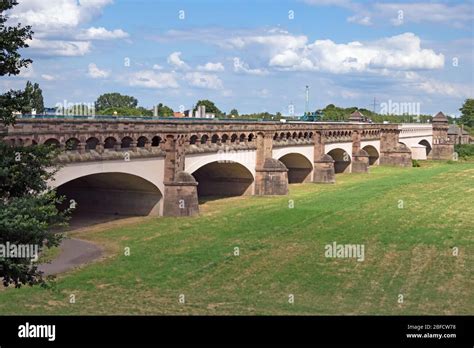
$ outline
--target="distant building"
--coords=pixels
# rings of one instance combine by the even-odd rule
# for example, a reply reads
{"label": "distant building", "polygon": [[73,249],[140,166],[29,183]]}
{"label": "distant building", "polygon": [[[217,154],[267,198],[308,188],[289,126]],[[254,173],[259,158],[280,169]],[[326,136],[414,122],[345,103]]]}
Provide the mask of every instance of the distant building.
{"label": "distant building", "polygon": [[363,115],[358,109],[351,114],[349,118],[349,122],[367,122],[371,123],[372,121],[368,118]]}
{"label": "distant building", "polygon": [[470,138],[471,138],[468,132],[464,130],[464,128],[462,124],[461,127],[460,127],[454,124],[450,124],[448,130],[448,136],[450,140],[456,144],[469,144],[470,142]]}
{"label": "distant building", "polygon": [[181,112],[174,112],[173,115],[173,117],[178,118],[186,117],[185,116],[185,114]]}
{"label": "distant building", "polygon": [[206,113],[206,109],[205,105],[199,105],[197,108],[197,109],[194,114],[194,117],[197,118],[215,118],[215,114],[213,113]]}
{"label": "distant building", "polygon": [[206,113],[205,106],[203,105],[199,105],[196,110],[197,111],[194,111],[191,109],[183,111],[184,117],[197,118],[211,118],[209,119],[215,118],[215,114],[213,113]]}

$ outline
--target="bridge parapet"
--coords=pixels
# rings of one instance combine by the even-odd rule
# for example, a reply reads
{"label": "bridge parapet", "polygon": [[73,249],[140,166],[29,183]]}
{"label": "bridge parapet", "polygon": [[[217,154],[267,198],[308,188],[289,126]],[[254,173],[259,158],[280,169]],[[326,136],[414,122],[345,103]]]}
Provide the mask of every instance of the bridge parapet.
{"label": "bridge parapet", "polygon": [[399,124],[400,133],[399,137],[401,138],[418,137],[431,137],[433,134],[433,128],[432,124],[401,124],[400,126]]}

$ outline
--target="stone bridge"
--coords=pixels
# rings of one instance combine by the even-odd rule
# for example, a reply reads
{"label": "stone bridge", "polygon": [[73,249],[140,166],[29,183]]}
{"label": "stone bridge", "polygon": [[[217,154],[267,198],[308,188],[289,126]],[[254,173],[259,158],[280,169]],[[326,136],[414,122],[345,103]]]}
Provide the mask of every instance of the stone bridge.
{"label": "stone bridge", "polygon": [[78,203],[78,210],[121,215],[145,215],[190,216],[199,213],[198,196],[271,195],[287,195],[289,183],[335,183],[337,173],[367,173],[371,165],[411,166],[411,159],[452,159],[453,144],[449,142],[447,134],[448,124],[445,116],[440,112],[430,124],[386,124],[299,122],[264,122],[201,120],[132,120],[20,119],[14,126],[10,126],[3,140],[14,145],[50,144],[62,150],[58,158],[61,167],[50,184],[62,194]]}

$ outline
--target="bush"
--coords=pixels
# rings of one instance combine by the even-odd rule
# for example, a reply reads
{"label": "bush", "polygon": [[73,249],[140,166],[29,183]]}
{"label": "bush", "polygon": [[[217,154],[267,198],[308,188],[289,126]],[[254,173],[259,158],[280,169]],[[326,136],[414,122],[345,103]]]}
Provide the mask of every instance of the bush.
{"label": "bush", "polygon": [[474,144],[456,144],[454,149],[457,154],[458,154],[458,158],[461,158],[465,160],[470,159],[474,159]]}
{"label": "bush", "polygon": [[412,160],[412,167],[420,167],[420,163],[416,160]]}

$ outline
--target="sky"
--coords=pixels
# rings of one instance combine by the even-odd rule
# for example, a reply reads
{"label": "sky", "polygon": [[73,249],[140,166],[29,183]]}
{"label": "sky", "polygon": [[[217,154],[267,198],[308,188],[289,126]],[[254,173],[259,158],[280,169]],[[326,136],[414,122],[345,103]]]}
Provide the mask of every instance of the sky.
{"label": "sky", "polygon": [[190,109],[199,99],[211,99],[225,113],[235,108],[241,113],[264,112],[301,115],[305,110],[305,86],[309,85],[309,110],[316,110],[329,104],[374,109],[380,111],[388,105],[418,105],[421,114],[434,114],[441,110],[450,115],[460,115],[459,109],[466,98],[474,96],[474,1],[429,1],[281,0],[193,0],[19,0],[19,4],[9,14],[9,23],[31,24],[34,34],[28,48],[21,51],[23,57],[31,58],[35,62],[18,76],[2,77],[0,83],[2,90],[23,88],[27,80],[38,82],[43,91],[46,107],[67,103],[93,103],[101,93],[116,92],[137,97],[140,106],[149,107],[162,102],[176,110]]}

